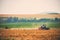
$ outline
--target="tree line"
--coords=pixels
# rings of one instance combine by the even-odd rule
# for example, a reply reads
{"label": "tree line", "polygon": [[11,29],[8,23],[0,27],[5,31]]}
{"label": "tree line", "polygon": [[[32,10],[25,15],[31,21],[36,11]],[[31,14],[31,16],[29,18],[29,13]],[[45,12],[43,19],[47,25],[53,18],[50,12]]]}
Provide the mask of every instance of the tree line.
{"label": "tree line", "polygon": [[24,18],[12,17],[0,17],[0,23],[10,23],[21,22],[60,22],[60,18],[53,18],[55,19],[49,18],[38,18],[40,19],[34,18],[29,18],[31,19]]}

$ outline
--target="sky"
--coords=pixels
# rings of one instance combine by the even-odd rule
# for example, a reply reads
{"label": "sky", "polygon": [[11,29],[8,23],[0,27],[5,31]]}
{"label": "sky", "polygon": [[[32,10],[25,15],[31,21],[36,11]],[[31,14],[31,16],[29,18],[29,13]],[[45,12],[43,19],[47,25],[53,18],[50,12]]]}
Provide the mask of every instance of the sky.
{"label": "sky", "polygon": [[53,12],[60,13],[60,0],[0,0],[0,14],[37,14],[44,13]]}

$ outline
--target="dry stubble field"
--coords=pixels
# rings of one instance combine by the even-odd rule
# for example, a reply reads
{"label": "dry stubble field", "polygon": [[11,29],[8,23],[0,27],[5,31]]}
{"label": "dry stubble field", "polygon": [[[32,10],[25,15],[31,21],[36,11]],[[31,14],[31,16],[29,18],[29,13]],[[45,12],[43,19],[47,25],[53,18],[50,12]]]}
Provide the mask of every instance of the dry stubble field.
{"label": "dry stubble field", "polygon": [[27,30],[17,30],[13,29],[15,30],[7,29],[0,29],[0,40],[60,40],[60,30],[55,29],[57,30],[39,30],[37,29],[33,30],[35,29]]}

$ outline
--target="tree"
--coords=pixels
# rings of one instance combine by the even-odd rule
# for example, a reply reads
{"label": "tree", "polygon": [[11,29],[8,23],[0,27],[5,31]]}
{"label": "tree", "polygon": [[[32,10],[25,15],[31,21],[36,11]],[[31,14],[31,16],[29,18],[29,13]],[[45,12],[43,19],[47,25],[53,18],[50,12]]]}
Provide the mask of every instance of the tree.
{"label": "tree", "polygon": [[58,21],[58,18],[55,18],[55,21]]}

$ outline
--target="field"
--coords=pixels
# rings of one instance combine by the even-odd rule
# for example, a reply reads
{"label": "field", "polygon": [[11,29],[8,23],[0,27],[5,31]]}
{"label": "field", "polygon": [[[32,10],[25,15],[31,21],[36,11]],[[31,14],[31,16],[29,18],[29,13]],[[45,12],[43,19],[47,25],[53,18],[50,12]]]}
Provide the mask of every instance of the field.
{"label": "field", "polygon": [[[0,14],[0,40],[60,40],[60,14],[51,14],[53,15],[49,14]],[[39,29],[42,25],[46,25],[46,28],[49,28],[49,30]],[[26,29],[25,30],[25,28],[26,28]],[[36,29],[35,30],[35,28],[36,28]]]}
{"label": "field", "polygon": [[38,28],[42,26],[40,25],[46,24],[47,27],[52,28],[60,28],[60,22],[20,22],[16,23],[3,23],[1,24],[0,22],[0,28],[6,28],[4,27],[13,28]]}
{"label": "field", "polygon": [[48,30],[44,30],[32,29],[28,30],[22,29],[23,30],[19,29],[0,29],[0,40],[60,40],[60,28],[59,30],[55,29]]}

